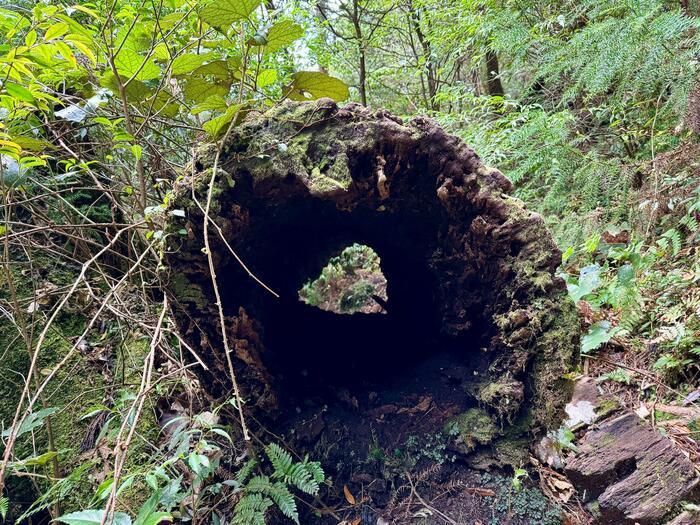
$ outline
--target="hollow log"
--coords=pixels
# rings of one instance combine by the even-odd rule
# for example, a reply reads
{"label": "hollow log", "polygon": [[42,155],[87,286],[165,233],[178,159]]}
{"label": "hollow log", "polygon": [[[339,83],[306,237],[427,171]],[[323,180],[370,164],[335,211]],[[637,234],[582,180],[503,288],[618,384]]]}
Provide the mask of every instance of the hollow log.
{"label": "hollow log", "polygon": [[[520,437],[558,425],[572,385],[565,377],[577,360],[578,321],[562,280],[554,274],[562,258],[542,218],[509,194],[513,186],[502,173],[484,165],[472,149],[428,118],[418,117],[407,123],[383,110],[375,111],[353,104],[340,108],[327,98],[313,103],[286,103],[263,114],[251,115],[225,141],[220,155],[211,209],[209,233],[226,322],[225,327],[247,412],[267,421],[278,421],[316,406],[330,406],[329,398],[345,400],[345,407],[377,422],[429,412],[437,424],[452,424],[449,433],[464,453],[491,442],[498,436]],[[165,288],[172,298],[180,331],[209,370],[198,368],[202,386],[214,397],[228,396],[231,390],[214,292],[203,247],[203,211],[216,154],[215,145],[203,145],[179,183],[171,202],[165,254]],[[387,284],[386,314],[339,315],[299,302],[298,290],[326,264],[329,258],[354,241],[368,245],[378,252]],[[382,394],[392,389],[417,402],[402,407],[399,397]],[[306,430],[318,436],[308,415]]]}

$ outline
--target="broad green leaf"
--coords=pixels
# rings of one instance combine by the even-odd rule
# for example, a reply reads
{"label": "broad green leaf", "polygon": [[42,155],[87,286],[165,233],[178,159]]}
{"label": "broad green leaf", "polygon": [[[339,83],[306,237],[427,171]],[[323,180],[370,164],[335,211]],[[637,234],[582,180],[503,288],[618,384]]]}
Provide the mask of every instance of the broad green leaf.
{"label": "broad green leaf", "polygon": [[54,458],[58,456],[58,453],[54,451],[50,451],[45,453],[38,456],[34,456],[17,462],[12,465],[16,468],[34,466],[41,466],[45,465]]}
{"label": "broad green leaf", "polygon": [[214,95],[206,99],[206,100],[192,108],[191,113],[195,115],[201,113],[205,111],[225,111],[227,107],[226,101],[224,97],[220,95]]}
{"label": "broad green leaf", "polygon": [[218,60],[198,67],[193,73],[193,74],[201,76],[211,76],[225,80],[228,80],[236,78],[236,71],[232,71],[229,61]]}
{"label": "broad green leaf", "polygon": [[175,76],[188,74],[196,69],[213,56],[210,52],[206,54],[186,54],[177,56],[173,61],[171,67],[172,74]]}
{"label": "broad green leaf", "polygon": [[236,105],[233,105],[228,108],[224,114],[212,119],[202,125],[204,129],[212,138],[217,138],[225,129],[225,128],[233,119],[240,110],[240,106]]}
{"label": "broad green leaf", "polygon": [[164,512],[155,512],[147,517],[144,521],[139,524],[142,525],[157,525],[165,521],[172,521],[173,518],[171,514]]}
{"label": "broad green leaf", "polygon": [[[23,420],[16,435],[18,437],[37,428],[42,426],[45,418],[57,412],[58,408],[47,408],[30,414]],[[11,433],[11,428],[7,428],[2,434],[2,437],[8,437]]]}
{"label": "broad green leaf", "polygon": [[14,98],[22,101],[31,103],[35,101],[33,94],[26,88],[18,84],[11,82],[6,82],[4,86],[7,93]]}
{"label": "broad green leaf", "polygon": [[[67,514],[58,518],[57,521],[70,525],[100,525],[104,516],[105,512],[104,510],[84,510]],[[131,525],[132,521],[130,517],[126,514],[121,512],[114,513],[113,525]]]}
{"label": "broad green leaf", "polygon": [[299,25],[289,20],[283,20],[274,24],[269,30],[266,36],[266,44],[264,47],[264,53],[271,53],[279,50],[291,44],[298,39],[303,36],[304,32],[303,28]]}
{"label": "broad green leaf", "polygon": [[55,40],[53,43],[56,47],[63,58],[72,63],[73,67],[77,66],[77,62],[73,53],[68,45],[64,41],[60,40]]}
{"label": "broad green leaf", "polygon": [[237,21],[245,19],[261,4],[261,0],[213,0],[201,9],[199,15],[202,20],[208,24],[215,27],[224,28]]}
{"label": "broad green leaf", "polygon": [[257,86],[262,88],[268,86],[272,84],[276,81],[277,77],[277,72],[274,70],[268,69],[260,72],[256,80]]}
{"label": "broad green leaf", "polygon": [[37,34],[35,30],[30,30],[25,37],[25,44],[28,48],[32,46],[36,43],[37,39]]}
{"label": "broad green leaf", "polygon": [[587,334],[582,337],[581,344],[581,352],[585,354],[597,349],[601,346],[606,343],[620,331],[620,327],[612,327],[610,321],[601,321],[591,326]]}
{"label": "broad green leaf", "polygon": [[632,265],[626,264],[619,268],[618,273],[618,279],[620,283],[624,286],[630,286],[635,278],[635,271]]}
{"label": "broad green leaf", "polygon": [[154,47],[153,53],[154,57],[158,60],[165,62],[170,60],[171,56],[168,47],[165,43],[161,42]]}
{"label": "broad green leaf", "polygon": [[132,153],[136,159],[136,160],[140,160],[142,158],[142,154],[143,148],[139,145],[135,144],[131,146],[131,149]]}
{"label": "broad green leaf", "polygon": [[579,274],[578,284],[571,283],[567,285],[568,292],[572,300],[577,301],[594,292],[601,284],[600,273],[601,269],[600,266],[594,264],[580,269]]}
{"label": "broad green leaf", "polygon": [[82,35],[76,34],[69,34],[64,37],[64,40],[71,43],[82,53],[90,59],[94,66],[97,64],[97,59],[95,54],[90,46],[93,45],[94,41]]}
{"label": "broad green leaf", "polygon": [[61,22],[53,25],[47,29],[44,38],[47,41],[54,40],[52,39],[58,38],[66,34],[69,30],[68,24]]}
{"label": "broad green leaf", "polygon": [[136,75],[134,79],[144,81],[153,79],[161,76],[161,70],[154,62],[140,55],[136,52],[130,49],[122,49],[116,57],[114,61],[118,72],[126,80]]}
{"label": "broad green leaf", "polygon": [[349,91],[347,85],[340,80],[321,72],[299,72],[292,75],[292,84],[287,88],[286,93],[287,97],[296,101],[305,101],[328,97],[338,102],[346,100],[349,96]]}
{"label": "broad green leaf", "polygon": [[196,103],[202,103],[210,97],[215,95],[226,96],[230,90],[230,85],[226,83],[218,83],[195,77],[187,80],[183,91],[186,98]]}
{"label": "broad green leaf", "polygon": [[[126,88],[126,95],[128,100],[133,103],[140,102],[153,95],[153,90],[147,87],[144,83],[134,79]],[[116,94],[119,92],[118,84],[114,75],[110,72],[106,72],[100,79],[100,85]]]}

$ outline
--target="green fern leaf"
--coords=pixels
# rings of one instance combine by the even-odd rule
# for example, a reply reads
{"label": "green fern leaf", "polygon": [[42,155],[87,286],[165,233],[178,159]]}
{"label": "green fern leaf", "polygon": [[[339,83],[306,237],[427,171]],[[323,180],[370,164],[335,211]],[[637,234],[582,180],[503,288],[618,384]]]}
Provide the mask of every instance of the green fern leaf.
{"label": "green fern leaf", "polygon": [[5,520],[9,511],[9,499],[6,497],[0,497],[0,516],[4,520]]}
{"label": "green fern leaf", "polygon": [[239,485],[243,485],[250,475],[257,464],[257,461],[254,459],[249,459],[238,472],[235,479]]}
{"label": "green fern leaf", "polygon": [[265,525],[265,512],[274,503],[269,499],[260,494],[248,494],[239,500],[235,507],[232,522],[235,525]]}
{"label": "green fern leaf", "polygon": [[273,477],[280,478],[284,478],[287,474],[293,463],[291,455],[276,443],[270,443],[265,449],[266,454],[273,466],[274,470]]}

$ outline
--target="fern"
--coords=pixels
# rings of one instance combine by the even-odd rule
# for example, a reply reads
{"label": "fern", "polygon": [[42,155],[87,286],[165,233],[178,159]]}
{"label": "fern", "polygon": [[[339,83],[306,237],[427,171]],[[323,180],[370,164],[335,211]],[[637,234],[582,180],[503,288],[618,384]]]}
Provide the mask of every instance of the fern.
{"label": "fern", "polygon": [[255,459],[249,459],[237,473],[235,481],[241,486],[245,484],[246,481],[249,477],[258,463]]}
{"label": "fern", "polygon": [[255,493],[243,496],[236,505],[233,518],[232,523],[236,525],[266,525],[265,518],[265,514],[267,510],[273,503],[269,498],[264,497],[260,494]]}
{"label": "fern", "polygon": [[291,455],[276,443],[271,443],[265,448],[265,452],[273,467],[276,474],[281,473],[284,475],[292,466],[293,462]]}
{"label": "fern", "polygon": [[298,524],[299,520],[297,505],[289,487],[293,487],[310,495],[316,495],[325,477],[319,462],[310,462],[307,457],[301,462],[295,462],[290,454],[277,444],[273,443],[265,447],[265,453],[273,467],[273,472],[271,476],[261,475],[250,477],[257,464],[256,460],[249,460],[238,472],[235,480],[242,488],[244,495],[235,507],[233,523],[237,525],[265,525],[265,513],[271,506],[275,505],[283,515]]}
{"label": "fern", "polygon": [[324,474],[318,462],[311,462],[306,458],[301,462],[294,463],[290,454],[281,448],[278,444],[272,443],[265,450],[268,457],[274,468],[272,478],[283,480],[285,484],[289,484],[310,495],[316,495],[320,487],[325,478]]}
{"label": "fern", "polygon": [[278,482],[272,483],[267,476],[256,476],[249,481],[246,487],[248,492],[261,494],[271,499],[285,516],[293,520],[295,523],[299,523],[297,508],[296,503],[293,496],[287,487],[283,482]]}
{"label": "fern", "polygon": [[5,520],[9,511],[9,500],[8,498],[3,496],[4,497],[0,497],[0,517],[2,517],[3,521]]}
{"label": "fern", "polygon": [[668,242],[664,243],[663,241],[666,240],[670,241],[673,255],[677,255],[681,251],[682,247],[682,240],[680,232],[673,227],[662,234],[662,239],[659,240],[664,248],[668,247]]}

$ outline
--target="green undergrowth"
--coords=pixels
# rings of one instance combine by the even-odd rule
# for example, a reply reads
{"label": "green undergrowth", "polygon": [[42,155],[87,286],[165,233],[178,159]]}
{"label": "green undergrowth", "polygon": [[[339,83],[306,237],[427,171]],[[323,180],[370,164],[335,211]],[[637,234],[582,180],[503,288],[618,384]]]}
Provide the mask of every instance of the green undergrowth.
{"label": "green undergrowth", "polygon": [[[94,420],[104,413],[118,410],[131,398],[140,380],[140,373],[149,345],[138,333],[122,329],[115,322],[106,320],[101,331],[92,329],[77,351],[60,367],[46,387],[20,431],[11,466],[9,482],[10,516],[27,511],[38,512],[59,502],[61,509],[78,509],[86,504],[103,478],[104,460],[109,461],[114,443],[107,438],[100,442],[99,435],[108,434],[109,428],[94,425]],[[29,348],[21,334],[17,318],[0,320],[0,417],[3,431],[9,432],[30,364],[30,351],[34,352],[38,336],[55,305],[51,299],[41,299],[41,292],[35,293],[36,288],[63,287],[71,285],[77,274],[69,268],[55,266],[49,261],[34,260],[34,264],[43,264],[48,273],[42,273],[40,280],[33,272],[20,270],[23,266],[20,260],[12,273],[13,284],[23,308],[31,344]],[[30,396],[78,342],[89,319],[89,306],[80,303],[87,300],[83,294],[77,294],[76,301],[68,303],[48,331],[39,353],[36,378],[30,378]],[[139,423],[139,432],[153,440],[159,433],[152,407],[149,402]],[[151,453],[140,441],[132,448],[129,465],[138,464]],[[3,303],[10,301],[7,274],[0,276]],[[47,482],[47,476],[59,482]],[[135,491],[132,500],[140,499]]]}

